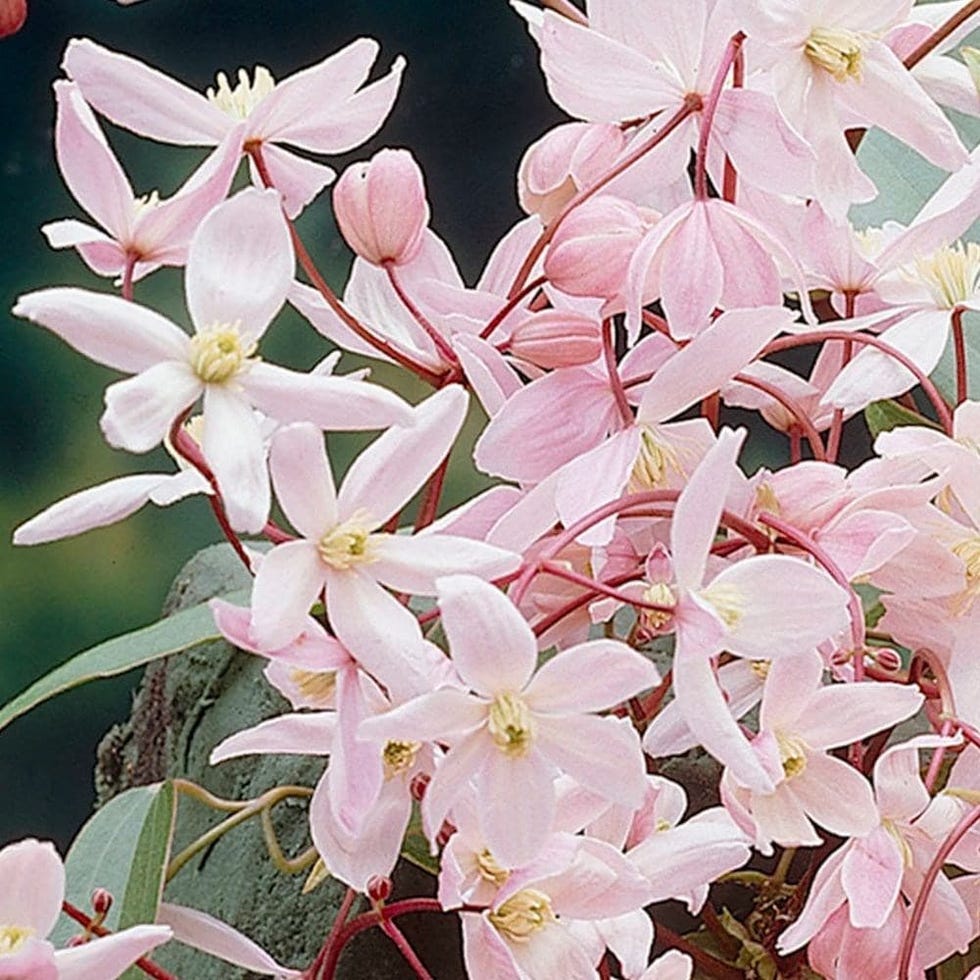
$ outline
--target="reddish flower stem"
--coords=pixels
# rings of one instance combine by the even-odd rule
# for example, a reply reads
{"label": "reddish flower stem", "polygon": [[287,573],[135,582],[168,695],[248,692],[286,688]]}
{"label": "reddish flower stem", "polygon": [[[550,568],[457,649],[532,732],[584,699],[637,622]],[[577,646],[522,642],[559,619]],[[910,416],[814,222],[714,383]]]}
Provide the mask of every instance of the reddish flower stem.
{"label": "reddish flower stem", "polygon": [[737,57],[745,38],[745,33],[737,32],[730,40],[715,75],[707,97],[704,102],[697,151],[694,185],[695,197],[700,201],[708,200],[707,168],[707,150],[714,117],[726,78]]}
{"label": "reddish flower stem", "polygon": [[562,222],[574,209],[592,197],[609,183],[664,140],[687,118],[702,108],[702,101],[695,93],[686,97],[683,104],[659,131],[644,142],[593,184],[576,194],[542,232],[530,250],[516,276],[509,291],[510,298],[517,295],[523,287],[534,266]]}
{"label": "reddish flower stem", "polygon": [[700,970],[708,976],[722,980],[744,980],[745,974],[741,969],[730,965],[718,959],[671,930],[658,921],[656,927],[658,940],[668,947],[676,948],[690,956]]}
{"label": "reddish flower stem", "polygon": [[827,340],[841,340],[874,347],[894,359],[913,375],[933,405],[939,421],[947,435],[952,435],[952,417],[949,407],[933,383],[916,364],[901,352],[879,338],[865,334],[831,329],[825,329],[779,338],[768,345],[763,351],[762,356],[813,343],[821,343]]}
{"label": "reddish flower stem", "polygon": [[[931,794],[940,773],[943,760],[947,750],[947,746],[938,746],[934,751],[926,774],[924,778],[924,784],[927,790]],[[955,726],[953,720],[948,718],[943,721],[939,734],[943,737],[947,737],[953,733]]]}
{"label": "reddish flower stem", "polygon": [[451,365],[458,365],[458,358],[446,340],[419,308],[406,292],[393,263],[385,262],[384,268],[391,286],[402,304],[414,319],[430,338],[444,360]]}
{"label": "reddish flower stem", "polygon": [[[726,154],[725,158],[722,195],[724,200],[730,203],[735,203],[737,192],[737,173],[730,157]],[[743,49],[739,48],[733,66],[733,88],[742,88],[744,83],[745,66]]]}
{"label": "reddish flower stem", "polygon": [[568,0],[541,0],[542,7],[550,9],[576,23],[584,26],[588,24],[587,19],[583,13]]}
{"label": "reddish flower stem", "polygon": [[809,416],[799,403],[791,396],[777,387],[764,380],[746,374],[737,374],[733,380],[764,392],[776,401],[792,414],[796,420],[798,428],[805,434],[810,445],[815,460],[825,461],[827,457],[820,435]]}
{"label": "reddish flower stem", "polygon": [[547,277],[539,276],[526,285],[515,295],[508,299],[487,324],[479,335],[481,339],[488,339],[509,314],[527,297],[547,282]]}
{"label": "reddish flower stem", "polygon": [[324,961],[329,952],[348,919],[352,908],[359,894],[355,889],[348,887],[331,927],[330,931],[319,952],[311,965],[303,974],[304,980],[314,980],[318,977]]}
{"label": "reddish flower stem", "polygon": [[417,532],[432,524],[437,515],[440,500],[444,487],[450,456],[449,452],[442,461],[429,479],[414,528]]}
{"label": "reddish flower stem", "polygon": [[[111,931],[98,924],[82,911],[68,901],[62,901],[62,908],[63,912],[82,926],[88,932],[100,938],[113,934]],[[139,958],[132,964],[149,976],[158,980],[180,980],[176,976],[158,966],[146,958]]]}
{"label": "reddish flower stem", "polygon": [[[314,286],[333,311],[357,336],[401,366],[411,371],[434,387],[441,387],[444,382],[444,376],[417,361],[383,338],[377,336],[350,313],[334,293],[317,268],[298,233],[293,222],[284,212],[285,218],[297,259]],[[276,188],[268,170],[259,144],[251,144],[246,148],[265,187]]]}
{"label": "reddish flower stem", "polygon": [[633,424],[634,417],[626,396],[616,360],[615,346],[613,333],[614,323],[612,318],[608,318],[603,321],[603,355],[612,392],[623,423],[627,427]]}
{"label": "reddish flower stem", "polygon": [[965,311],[960,306],[951,311],[951,325],[954,344],[956,384],[956,401],[957,407],[969,398],[968,365],[962,318]]}
{"label": "reddish flower stem", "polygon": [[903,61],[906,68],[911,69],[929,54],[957,29],[971,17],[980,11],[980,0],[972,0],[949,18],[911,52]]}
{"label": "reddish flower stem", "polygon": [[618,600],[623,603],[645,609],[669,614],[673,613],[673,607],[648,602],[631,596],[618,590],[613,587],[568,569],[557,563],[550,561],[541,564],[540,572],[551,575],[583,587],[595,593],[605,595]]}
{"label": "reddish flower stem", "polygon": [[[836,462],[839,451],[843,425],[843,410],[835,409],[832,416],[832,420],[828,436],[827,451],[827,456],[830,462]],[[855,311],[855,294],[852,290],[845,293],[845,318],[853,318]],[[851,361],[853,353],[853,343],[849,340],[844,342],[842,353],[841,370]]]}
{"label": "reddish flower stem", "polygon": [[122,298],[133,301],[134,271],[138,256],[132,252],[127,251],[126,255],[124,268],[122,276],[121,291]]}
{"label": "reddish flower stem", "polygon": [[924,877],[918,894],[915,900],[902,945],[898,971],[898,980],[909,980],[911,960],[916,936],[920,927],[930,893],[947,859],[960,841],[980,820],[980,805],[966,814],[957,824],[937,851]]}
{"label": "reddish flower stem", "polygon": [[435,980],[421,962],[408,940],[392,920],[383,918],[380,925],[385,934],[389,937],[420,980]]}

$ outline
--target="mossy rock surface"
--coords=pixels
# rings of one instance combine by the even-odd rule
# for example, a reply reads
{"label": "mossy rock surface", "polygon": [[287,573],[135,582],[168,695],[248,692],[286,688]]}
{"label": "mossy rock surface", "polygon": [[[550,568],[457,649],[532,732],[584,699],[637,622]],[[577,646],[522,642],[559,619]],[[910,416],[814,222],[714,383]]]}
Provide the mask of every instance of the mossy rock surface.
{"label": "mossy rock surface", "polygon": [[[138,690],[130,719],[110,731],[100,746],[96,782],[100,804],[125,789],[173,777],[189,778],[222,798],[248,799],[280,784],[316,785],[327,760],[318,757],[258,756],[211,766],[207,759],[214,746],[230,734],[291,709],[262,676],[264,661],[220,641],[207,643],[148,668]],[[184,867],[166,888],[165,900],[207,911],[244,932],[285,965],[301,969],[311,963],[331,926],[346,888],[330,878],[308,895],[301,894],[306,875],[286,876],[277,870],[268,856],[257,819],[232,830]],[[229,547],[224,545],[204,549],[185,566],[173,584],[164,609],[166,615],[249,585],[249,577]],[[454,917],[430,915],[404,918],[404,930],[437,980],[463,978],[458,925]],[[411,980],[415,975],[379,930],[370,930],[351,942],[337,975],[344,980]],[[254,975],[177,944],[171,944],[153,958],[183,980],[246,980]],[[274,817],[280,843],[289,857],[310,846],[305,802],[289,800],[276,806]],[[175,853],[221,819],[222,815],[192,800],[181,798]],[[395,897],[434,894],[434,878],[405,862],[395,872]]]}

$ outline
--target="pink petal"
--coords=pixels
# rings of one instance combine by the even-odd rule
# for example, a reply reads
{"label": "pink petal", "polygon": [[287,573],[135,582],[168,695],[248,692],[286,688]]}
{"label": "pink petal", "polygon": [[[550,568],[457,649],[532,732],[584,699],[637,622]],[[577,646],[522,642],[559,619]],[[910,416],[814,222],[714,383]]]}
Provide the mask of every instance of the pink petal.
{"label": "pink petal", "polygon": [[270,455],[270,469],[278,500],[285,514],[294,527],[306,538],[317,539],[328,529],[338,523],[336,495],[332,473],[324,445],[323,435],[314,425],[300,423],[279,429],[273,437]]}
{"label": "pink petal", "polygon": [[716,443],[703,458],[677,501],[671,526],[671,550],[676,580],[681,589],[688,590],[699,588],[703,579],[709,550],[714,540],[730,483],[736,471],[736,460],[746,434],[745,430],[722,429]]}
{"label": "pink petal", "polygon": [[729,629],[726,645],[734,654],[757,659],[768,659],[780,653],[806,650],[836,635],[848,627],[847,593],[823,571],[798,559],[780,555],[759,555],[741,561],[725,569],[702,591],[701,596],[710,603],[713,591],[738,605],[737,620]]}
{"label": "pink petal", "polygon": [[465,419],[468,397],[464,389],[456,385],[450,385],[435,393],[414,409],[414,424],[410,427],[394,427],[377,439],[352,464],[340,488],[337,502],[343,519],[361,509],[368,511],[375,526],[380,526],[401,509],[421,487],[449,451]]}
{"label": "pink petal", "polygon": [[374,741],[409,740],[424,742],[439,740],[459,742],[485,724],[487,719],[487,704],[468,694],[449,688],[443,688],[420,696],[385,713],[363,721],[358,728],[358,738]]}
{"label": "pink petal", "polygon": [[[751,794],[751,813],[757,827],[757,837],[769,841],[774,841],[784,847],[819,846],[823,841],[816,833],[802,805],[788,789],[785,785],[779,785],[772,794]],[[756,840],[757,847],[762,849],[762,840]]]}
{"label": "pink petal", "polygon": [[847,851],[842,847],[830,855],[817,869],[809,895],[802,911],[795,922],[779,936],[777,948],[781,954],[786,955],[805,945],[823,927],[834,911],[844,904],[846,897],[841,884],[841,867]]}
{"label": "pink petal", "polygon": [[430,838],[437,835],[455,801],[468,790],[472,776],[487,766],[492,756],[502,755],[484,730],[480,729],[471,733],[455,744],[439,764],[423,797],[422,808],[428,826],[432,828]]}
{"label": "pink petal", "polygon": [[87,212],[117,239],[127,240],[135,212],[133,190],[117,159],[110,148],[91,111],[74,85],[60,80],[54,86],[58,109],[55,134],[55,146],[60,168],[71,193]]}
{"label": "pink petal", "polygon": [[203,386],[185,362],[163,361],[141,372],[134,377],[108,386],[104,395],[106,407],[100,422],[103,433],[110,445],[139,453],[146,452],[158,445],[164,438],[178,415],[197,400]]}
{"label": "pink petal", "polygon": [[879,816],[868,779],[855,769],[837,758],[817,752],[807,754],[805,771],[788,782],[788,788],[802,804],[809,816],[822,827],[841,837],[862,836],[871,832],[879,823]]}
{"label": "pink petal", "polygon": [[723,288],[723,271],[721,261],[714,243],[706,204],[696,201],[686,220],[682,221],[663,246],[661,300],[671,331],[671,336],[677,339],[688,339],[694,336],[708,324],[711,312],[721,304]]}
{"label": "pink petal", "polygon": [[795,731],[799,717],[820,688],[823,671],[823,660],[814,650],[786,655],[777,658],[773,661],[766,677],[759,723],[760,729],[768,732]]}
{"label": "pink petal", "polygon": [[478,796],[481,800],[480,823],[490,851],[502,867],[519,867],[530,862],[543,847],[551,830],[555,807],[554,776],[552,766],[535,750],[522,757],[515,757],[498,750],[490,751],[476,775]]}
{"label": "pink petal", "polygon": [[246,340],[255,341],[260,337],[283,304],[292,280],[295,265],[292,244],[277,191],[248,188],[212,210],[199,226],[190,245],[185,281],[187,305],[198,332],[221,326],[238,326]]}
{"label": "pink petal", "polygon": [[644,760],[637,734],[630,724],[616,719],[579,714],[563,716],[541,715],[534,712],[534,745],[543,756],[582,785],[612,801],[631,808],[637,808],[643,800],[646,787]]}
{"label": "pink petal", "polygon": [[[271,184],[281,195],[284,210],[291,219],[295,219],[319,194],[323,189],[334,181],[336,173],[332,168],[307,159],[269,143],[264,143],[261,148],[263,162],[271,180]],[[251,157],[249,161],[254,185],[262,187],[262,182]]]}
{"label": "pink petal", "polygon": [[230,523],[235,530],[256,533],[260,532],[268,519],[271,501],[264,442],[258,421],[251,407],[238,392],[220,385],[210,384],[205,387],[204,398],[202,452],[217,479]]}
{"label": "pink petal", "polygon": [[265,555],[256,575],[252,593],[252,626],[256,640],[261,646],[270,649],[277,649],[286,645],[302,631],[308,611],[324,586],[324,567],[314,542],[299,540],[278,545]]}
{"label": "pink petal", "polygon": [[413,415],[411,407],[394,393],[381,386],[340,376],[305,374],[262,362],[250,366],[248,372],[241,376],[241,384],[256,407],[269,416],[284,423],[309,421],[325,430],[353,430],[376,429],[391,425],[412,425]]}
{"label": "pink petal", "polygon": [[48,936],[59,917],[65,889],[65,874],[63,864],[53,844],[28,838],[0,849],[0,879],[5,883],[0,893],[0,920],[7,924],[33,929],[39,939]]}
{"label": "pink petal", "polygon": [[893,836],[883,827],[879,827],[866,837],[853,841],[849,847],[841,868],[841,883],[849,901],[849,920],[855,928],[881,928],[899,896],[904,868],[901,850]]}
{"label": "pink petal", "polygon": [[287,714],[270,719],[236,733],[222,740],[212,751],[209,757],[210,764],[214,765],[229,759],[255,754],[329,755],[333,749],[337,729],[335,713],[323,711],[306,714]]}
{"label": "pink petal", "polygon": [[371,565],[371,572],[381,582],[393,589],[415,595],[436,595],[436,578],[464,572],[489,580],[497,579],[517,570],[522,562],[519,555],[477,541],[445,534],[430,533],[410,536],[406,535],[376,534],[371,539],[379,557]]}
{"label": "pink petal", "polygon": [[279,977],[300,977],[299,972],[279,965],[272,957],[251,940],[225,923],[203,912],[190,908],[164,903],[160,907],[157,919],[161,923],[171,927],[177,940],[232,964],[257,973]]}
{"label": "pink petal", "polygon": [[494,346],[478,337],[458,333],[452,340],[453,348],[459,358],[467,379],[487,414],[492,417],[498,413],[509,398],[523,387],[518,375]]}
{"label": "pink petal", "polygon": [[187,335],[167,319],[150,310],[116,296],[100,294],[68,286],[38,291],[20,296],[12,312],[51,330],[76,350],[99,363],[129,373],[142,371],[162,361],[182,361],[186,359],[189,341]]}
{"label": "pink petal", "polygon": [[616,706],[630,697],[658,684],[660,680],[657,670],[647,658],[618,641],[600,639],[580,644],[556,655],[539,669],[525,689],[525,698],[534,712],[564,713],[573,712],[595,712]]}
{"label": "pink petal", "polygon": [[79,946],[57,951],[55,955],[59,980],[114,980],[121,975],[136,961],[158,946],[170,940],[173,934],[166,924],[156,925],[137,925],[112,935],[92,940]]}
{"label": "pink petal", "polygon": [[72,39],[68,44],[62,65],[67,75],[78,84],[86,101],[95,109],[119,125],[141,135],[167,142],[189,145],[218,144],[234,124],[231,119],[202,96],[136,59],[113,52],[87,39]]}
{"label": "pink petal", "polygon": [[461,915],[463,942],[463,953],[467,976],[480,980],[524,980],[525,974],[519,972],[508,945],[497,930],[489,923],[484,915],[468,913]]}
{"label": "pink petal", "polygon": [[476,692],[491,696],[499,691],[519,692],[525,687],[537,664],[537,645],[530,628],[519,611],[501,591],[472,575],[452,575],[439,580],[438,589],[442,624],[449,642],[454,662],[462,679]]}

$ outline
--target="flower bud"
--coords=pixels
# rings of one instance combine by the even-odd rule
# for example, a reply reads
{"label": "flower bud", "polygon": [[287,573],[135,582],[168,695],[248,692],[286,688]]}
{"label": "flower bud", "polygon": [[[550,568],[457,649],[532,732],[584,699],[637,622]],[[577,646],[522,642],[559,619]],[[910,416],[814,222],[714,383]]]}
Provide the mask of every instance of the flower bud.
{"label": "flower bud", "polygon": [[903,663],[901,657],[895,650],[888,648],[874,649],[873,655],[877,666],[884,670],[896,673],[902,669]]}
{"label": "flower bud", "polygon": [[367,881],[367,894],[370,900],[374,903],[381,903],[386,901],[390,897],[392,890],[392,884],[391,879],[385,876],[375,875]]}
{"label": "flower bud", "polygon": [[92,908],[96,916],[103,917],[109,913],[113,903],[113,896],[109,891],[103,888],[97,888],[93,890],[90,901]]}
{"label": "flower bud", "polygon": [[0,39],[18,32],[26,21],[27,13],[27,0],[0,0]]}
{"label": "flower bud", "polygon": [[74,948],[85,945],[89,942],[89,936],[78,934],[69,938],[65,945],[68,948]]}
{"label": "flower bud", "polygon": [[518,193],[521,206],[529,214],[537,214],[547,225],[578,192],[609,171],[626,144],[626,137],[617,125],[574,122],[557,126],[528,148],[521,162],[518,175]]}
{"label": "flower bud", "polygon": [[639,208],[627,201],[608,195],[600,195],[575,208],[558,227],[547,254],[544,265],[545,274],[558,289],[575,296],[601,297],[610,302],[623,296],[631,257],[648,229],[648,224]]}
{"label": "flower bud", "polygon": [[591,363],[598,357],[602,349],[601,326],[593,317],[572,311],[559,309],[550,309],[533,313],[516,327],[509,340],[509,350],[515,356],[545,369],[569,367]]}
{"label": "flower bud", "polygon": [[347,168],[335,186],[333,200],[337,223],[347,243],[358,256],[375,265],[407,263],[418,253],[430,217],[422,174],[410,151],[386,149],[376,154],[371,161],[354,164]]}
{"label": "flower bud", "polygon": [[432,778],[428,774],[422,773],[417,773],[412,779],[410,783],[410,792],[413,799],[417,802],[421,802]]}

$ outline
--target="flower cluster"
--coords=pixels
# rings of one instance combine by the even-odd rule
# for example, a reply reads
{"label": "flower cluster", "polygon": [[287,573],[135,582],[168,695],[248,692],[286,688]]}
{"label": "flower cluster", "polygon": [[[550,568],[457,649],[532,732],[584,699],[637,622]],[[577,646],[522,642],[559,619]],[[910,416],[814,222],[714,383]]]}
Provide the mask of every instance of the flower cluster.
{"label": "flower cluster", "polygon": [[[333,187],[335,223],[356,257],[340,296],[327,285],[292,224],[336,175],[293,150],[328,156],[356,148],[379,129],[394,103],[404,63],[367,82],[379,46],[366,38],[280,82],[261,66],[199,93],[89,39],[70,42],[57,83],[56,155],[67,184],[92,223],[69,218],[43,228],[53,248],[70,248],[122,293],[53,287],[20,297],[13,311],[126,377],[107,387],[101,428],[110,445],[138,454],[166,444],[177,471],[124,477],[74,494],[18,527],[14,541],[31,545],[109,524],[143,507],[202,493],[254,581],[249,607],[213,602],[216,624],[232,644],[268,659],[266,676],[294,708],[215,745],[211,762],[262,752],[326,756],[307,814],[317,860],[309,885],[329,874],[371,899],[375,918],[420,976],[429,976],[393,921],[402,912],[433,908],[459,915],[467,971],[472,980],[669,980],[704,975],[802,976],[803,965],[829,980],[920,978],[980,936],[980,666],[980,404],[970,400],[964,314],[980,308],[980,246],[961,238],[980,215],[980,154],[966,149],[940,106],[980,116],[980,94],[967,64],[949,56],[978,3],[914,6],[907,0],[860,5],[831,0],[593,0],[585,11],[563,0],[538,8],[517,0],[553,99],[571,118],[530,146],[517,171],[523,218],[501,240],[472,288],[432,228],[423,175],[408,149],[386,149],[346,170]],[[857,230],[847,212],[879,191],[853,152],[868,127],[879,127],[947,173],[943,184],[909,224]],[[359,372],[338,375],[336,353],[305,374],[263,361],[260,340],[287,302],[336,348],[401,366],[434,389],[414,407]],[[153,140],[215,148],[173,197],[137,196],[103,134],[98,115]],[[0,899],[0,976],[27,977],[17,957],[44,957],[46,976],[78,976],[39,939],[51,923]],[[472,460],[500,483],[447,513],[440,505],[448,465],[472,402],[487,415]],[[387,887],[414,814],[430,846],[439,898],[386,905]],[[164,264],[183,268],[190,331],[135,301],[136,283]],[[737,463],[748,433],[723,422],[737,407],[786,444],[789,462],[746,475]],[[655,903],[680,899],[724,941],[708,950],[658,924]],[[891,421],[875,430],[874,456],[851,468],[838,461],[843,432],[871,405]],[[345,429],[381,432],[337,480],[323,434]],[[742,884],[747,911],[719,918],[709,889],[722,876]],[[707,767],[690,814],[683,756],[693,749]],[[948,345],[956,361],[956,391],[942,392],[930,378]],[[340,927],[304,977],[333,977]],[[243,158],[254,186],[230,191]],[[147,925],[140,953],[167,936]],[[796,347],[813,352],[808,362],[775,357]],[[208,945],[200,918],[183,932]]]}

